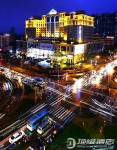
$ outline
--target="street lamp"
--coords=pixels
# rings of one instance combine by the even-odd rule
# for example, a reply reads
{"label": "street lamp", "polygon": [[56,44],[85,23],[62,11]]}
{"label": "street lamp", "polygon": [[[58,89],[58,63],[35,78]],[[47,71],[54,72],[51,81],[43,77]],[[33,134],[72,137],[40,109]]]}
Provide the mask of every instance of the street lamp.
{"label": "street lamp", "polygon": [[99,54],[98,56],[97,54],[96,58],[100,58]]}
{"label": "street lamp", "polygon": [[56,68],[58,72],[58,82],[59,80],[59,67]]}
{"label": "street lamp", "polygon": [[111,89],[109,87],[109,97],[110,95],[110,91]]}
{"label": "street lamp", "polygon": [[81,115],[81,102],[83,101],[80,101],[80,106],[79,104],[80,108],[79,111],[79,115]]}
{"label": "street lamp", "polygon": [[114,70],[113,69],[111,65],[108,65],[106,68],[108,75],[108,82],[109,84],[109,79],[110,75],[112,75]]}
{"label": "street lamp", "polygon": [[21,76],[18,76],[18,82],[20,85],[21,87],[22,85],[22,83]]}
{"label": "street lamp", "polygon": [[72,88],[72,92],[75,93],[77,92],[77,89],[81,89],[82,88],[83,80],[81,77],[80,79],[76,80],[76,81],[73,86]]}

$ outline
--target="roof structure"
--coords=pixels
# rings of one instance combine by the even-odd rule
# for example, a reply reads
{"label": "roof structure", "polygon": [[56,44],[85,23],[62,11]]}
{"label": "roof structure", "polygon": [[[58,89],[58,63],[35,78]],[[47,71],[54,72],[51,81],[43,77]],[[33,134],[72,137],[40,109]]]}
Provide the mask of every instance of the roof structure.
{"label": "roof structure", "polygon": [[50,15],[59,13],[54,9],[50,9],[52,10],[48,13]]}

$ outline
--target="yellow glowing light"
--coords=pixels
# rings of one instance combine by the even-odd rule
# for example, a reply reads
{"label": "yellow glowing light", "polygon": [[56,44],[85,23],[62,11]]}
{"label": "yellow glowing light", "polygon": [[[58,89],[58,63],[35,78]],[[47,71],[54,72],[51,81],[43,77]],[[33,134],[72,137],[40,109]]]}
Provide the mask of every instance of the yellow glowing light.
{"label": "yellow glowing light", "polygon": [[64,34],[64,40],[67,40],[67,34]]}
{"label": "yellow glowing light", "polygon": [[[39,31],[42,35],[42,37],[44,36],[51,37],[49,36],[55,37],[60,37],[58,36],[64,37],[64,40],[67,40],[67,36],[63,34],[67,34],[66,33],[64,29],[65,29],[64,27],[71,25],[71,26],[74,25],[79,25],[92,26],[93,28],[94,24],[94,17],[89,16],[87,15],[74,13],[73,16],[73,18],[71,18],[71,14],[67,15],[66,16],[66,12],[62,12],[60,13],[59,14],[59,22],[55,23],[55,34],[53,35],[51,35],[52,34],[51,32],[50,29],[48,29],[46,31],[46,23],[47,25],[46,19],[48,15],[52,16],[52,14],[44,15],[42,15],[42,19],[41,20],[34,18],[29,18],[29,19],[25,21],[26,34],[27,34],[27,29],[30,28],[28,29],[35,27],[36,29],[36,36],[38,37],[39,35],[37,33],[39,33]],[[51,34],[50,35],[48,35],[47,32],[49,30],[50,32]],[[59,28],[57,26],[59,23],[60,25],[60,31]],[[27,38],[30,36],[28,35],[26,35],[26,39]],[[50,25],[50,23],[47,24]],[[79,42],[82,43],[82,42],[83,41]]]}
{"label": "yellow glowing light", "polygon": [[112,67],[113,66],[108,65],[106,68],[106,69],[109,75],[110,73],[110,75],[113,74],[114,71]]}
{"label": "yellow glowing light", "polygon": [[77,88],[81,88],[82,86],[83,79],[82,78],[78,79],[75,83]]}
{"label": "yellow glowing light", "polygon": [[77,91],[76,85],[74,83],[72,90],[73,93],[76,93]]}
{"label": "yellow glowing light", "polygon": [[21,83],[21,78],[22,77],[18,76],[18,83]]}
{"label": "yellow glowing light", "polygon": [[95,84],[96,80],[92,80],[92,84]]}
{"label": "yellow glowing light", "polygon": [[96,58],[100,58],[99,54],[98,56],[97,54]]}
{"label": "yellow glowing light", "polygon": [[97,77],[95,81],[95,84],[98,85],[99,85],[100,81],[100,78],[102,77],[98,76]]}
{"label": "yellow glowing light", "polygon": [[117,82],[117,78],[113,79],[116,81],[114,82]]}

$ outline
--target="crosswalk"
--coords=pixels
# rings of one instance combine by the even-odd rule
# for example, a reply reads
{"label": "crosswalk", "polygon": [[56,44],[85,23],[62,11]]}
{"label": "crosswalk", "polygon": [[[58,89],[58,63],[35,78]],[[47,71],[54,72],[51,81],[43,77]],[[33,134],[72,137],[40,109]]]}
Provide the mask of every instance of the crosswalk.
{"label": "crosswalk", "polygon": [[53,107],[49,110],[49,113],[58,119],[59,119],[64,122],[68,122],[72,120],[70,119],[73,119],[76,115],[76,113],[74,112],[77,107],[75,107],[71,110],[69,110],[65,108],[62,106],[61,106],[57,108]]}

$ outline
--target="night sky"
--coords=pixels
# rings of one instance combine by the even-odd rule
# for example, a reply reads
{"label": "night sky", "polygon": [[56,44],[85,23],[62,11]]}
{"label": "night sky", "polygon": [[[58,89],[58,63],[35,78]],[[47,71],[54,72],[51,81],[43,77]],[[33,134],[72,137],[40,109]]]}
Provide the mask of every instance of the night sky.
{"label": "night sky", "polygon": [[57,0],[59,1],[55,0],[0,0],[0,32],[5,33],[9,33],[10,27],[15,27],[15,30],[17,34],[24,33],[25,31],[25,20],[35,15],[40,15],[46,14],[53,8],[58,11],[61,12],[69,12],[79,10],[85,10],[86,12],[86,14],[91,14],[96,13],[100,14],[104,12],[109,12],[111,13],[116,11],[117,13],[117,0]]}

